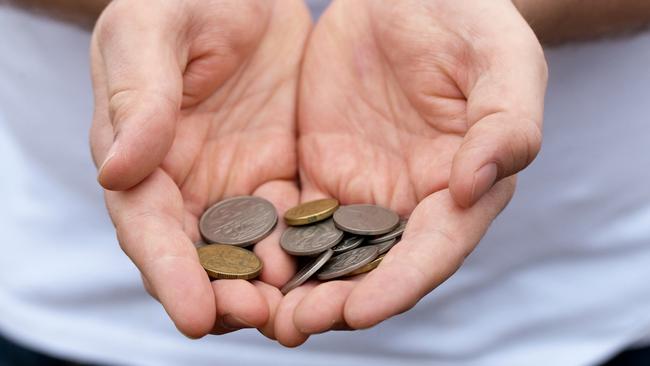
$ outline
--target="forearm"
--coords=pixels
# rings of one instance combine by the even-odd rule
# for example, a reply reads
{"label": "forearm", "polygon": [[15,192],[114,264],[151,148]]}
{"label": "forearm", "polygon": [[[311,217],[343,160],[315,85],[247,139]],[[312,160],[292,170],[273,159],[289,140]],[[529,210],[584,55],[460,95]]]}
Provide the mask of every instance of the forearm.
{"label": "forearm", "polygon": [[19,7],[28,11],[53,17],[80,25],[87,28],[91,28],[94,24],[96,20],[110,0],[0,0],[0,4],[8,4],[14,6]]}
{"label": "forearm", "polygon": [[650,25],[650,1],[646,0],[512,0],[515,4],[542,42],[548,44],[558,43],[569,40],[584,39],[633,31]]}

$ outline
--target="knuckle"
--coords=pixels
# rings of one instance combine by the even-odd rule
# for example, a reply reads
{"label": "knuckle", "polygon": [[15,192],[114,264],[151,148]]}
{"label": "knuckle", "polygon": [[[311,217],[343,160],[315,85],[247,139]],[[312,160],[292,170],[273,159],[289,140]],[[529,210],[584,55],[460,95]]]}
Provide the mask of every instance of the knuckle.
{"label": "knuckle", "polygon": [[525,150],[526,151],[525,162],[526,165],[533,161],[541,149],[543,136],[542,135],[542,131],[539,123],[531,119],[525,119],[521,122],[524,129],[523,135]]}
{"label": "knuckle", "polygon": [[176,115],[180,110],[179,103],[172,97],[160,91],[150,90],[141,90],[127,86],[113,90],[109,96],[108,107],[110,119],[114,125],[137,112],[144,118],[148,118],[152,116],[171,116],[170,121],[174,120]]}

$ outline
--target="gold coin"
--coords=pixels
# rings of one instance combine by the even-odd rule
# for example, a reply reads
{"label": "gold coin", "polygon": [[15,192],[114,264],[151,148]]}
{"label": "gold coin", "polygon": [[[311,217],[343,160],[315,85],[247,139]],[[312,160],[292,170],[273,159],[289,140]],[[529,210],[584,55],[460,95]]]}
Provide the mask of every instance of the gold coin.
{"label": "gold coin", "polygon": [[383,254],[364,266],[346,275],[347,276],[353,276],[361,274],[372,271],[373,270],[379,265],[383,258],[384,258],[385,254]]}
{"label": "gold coin", "polygon": [[260,259],[252,252],[246,249],[228,245],[216,244],[212,244],[201,247],[197,249],[200,262],[203,267],[211,278],[216,279],[252,279],[258,276],[262,269],[263,265]]}
{"label": "gold coin", "polygon": [[339,202],[335,199],[322,199],[303,203],[288,210],[286,212],[284,216],[285,221],[288,225],[297,226],[315,223],[326,219],[332,216],[334,212],[339,207]]}

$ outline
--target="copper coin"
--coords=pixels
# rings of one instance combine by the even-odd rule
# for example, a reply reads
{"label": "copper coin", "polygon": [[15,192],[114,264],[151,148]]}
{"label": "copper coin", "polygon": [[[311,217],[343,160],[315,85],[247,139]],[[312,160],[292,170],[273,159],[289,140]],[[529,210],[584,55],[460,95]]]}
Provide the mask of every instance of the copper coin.
{"label": "copper coin", "polygon": [[316,276],[320,280],[327,280],[343,276],[360,268],[371,262],[373,260],[378,256],[378,248],[375,246],[367,246],[357,248],[331,258],[321,269]]}
{"label": "copper coin", "polygon": [[199,260],[201,264],[211,278],[216,279],[252,279],[258,276],[262,269],[263,265],[261,261],[252,251],[234,246],[217,244],[211,244],[198,249]]}
{"label": "copper coin", "polygon": [[330,199],[322,199],[303,203],[288,210],[286,212],[284,216],[285,221],[288,225],[297,226],[310,224],[322,221],[332,216],[332,215],[339,205],[338,200],[329,198]]}
{"label": "copper coin", "polygon": [[214,243],[241,246],[247,246],[259,242],[271,233],[277,222],[277,213],[275,207],[268,201],[260,197],[246,196],[238,196],[221,201],[212,206],[202,215],[199,225],[200,231],[204,239],[209,243]]}
{"label": "copper coin", "polygon": [[301,285],[305,282],[325,264],[332,256],[334,252],[330,248],[320,255],[314,260],[310,263],[306,265],[288,282],[283,286],[281,290],[282,294],[286,294],[295,288],[299,287]]}
{"label": "copper coin", "polygon": [[318,254],[331,248],[340,242],[343,236],[343,232],[337,229],[334,224],[332,219],[327,220],[313,225],[294,227],[289,227],[282,235],[280,239],[281,247],[288,253],[297,256],[306,256]]}
{"label": "copper coin", "polygon": [[366,242],[369,244],[375,244],[390,240],[391,239],[395,238],[403,234],[404,231],[407,223],[407,219],[400,219],[400,221],[397,227],[388,233],[371,239]]}
{"label": "copper coin", "polygon": [[350,236],[345,238],[338,244],[331,249],[335,252],[333,253],[339,254],[355,248],[359,246],[364,242],[365,238],[361,236]]}
{"label": "copper coin", "polygon": [[334,213],[333,218],[335,223],[338,228],[347,232],[360,235],[381,235],[389,232],[398,226],[399,222],[399,216],[394,212],[386,208],[380,206],[368,204],[356,204],[341,207]]}

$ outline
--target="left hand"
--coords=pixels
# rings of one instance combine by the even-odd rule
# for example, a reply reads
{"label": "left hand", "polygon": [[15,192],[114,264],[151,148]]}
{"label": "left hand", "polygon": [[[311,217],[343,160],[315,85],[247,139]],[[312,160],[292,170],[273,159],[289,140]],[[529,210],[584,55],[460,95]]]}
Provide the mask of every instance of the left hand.
{"label": "left hand", "polygon": [[529,164],[540,149],[542,115],[547,72],[541,47],[531,30],[509,0],[452,2],[439,0],[387,2],[363,0],[355,1],[338,0],[332,3],[311,35],[303,61],[299,100],[299,161],[303,202],[325,196],[337,198],[343,204],[362,202],[386,206],[411,219],[401,242],[391,250],[377,269],[366,275],[324,283],[310,282],[292,291],[283,298],[276,313],[275,335],[282,344],[292,347],[301,344],[311,335],[333,329],[364,329],[407,310],[454,273],[477,244],[493,220],[506,205],[514,191],[514,174]]}

